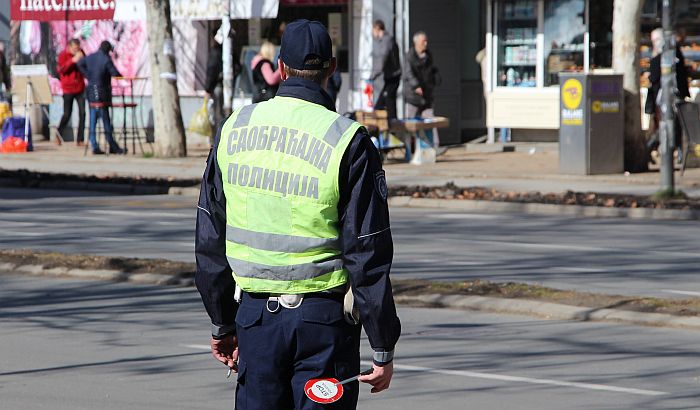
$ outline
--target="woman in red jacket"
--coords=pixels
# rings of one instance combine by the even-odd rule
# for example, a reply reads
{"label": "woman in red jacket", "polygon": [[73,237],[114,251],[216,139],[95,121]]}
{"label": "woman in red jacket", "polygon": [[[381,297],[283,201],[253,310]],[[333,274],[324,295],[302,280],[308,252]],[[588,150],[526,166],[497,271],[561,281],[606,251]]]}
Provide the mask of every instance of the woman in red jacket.
{"label": "woman in red jacket", "polygon": [[[80,43],[78,39],[71,39],[63,52],[59,54],[57,67],[63,92],[63,100],[64,104],[63,115],[60,121],[57,131],[61,137],[64,135],[65,128],[71,121],[73,105],[73,101],[77,101],[78,107],[79,121],[76,145],[81,146],[84,144],[85,110],[85,97],[84,93],[85,85],[84,78],[77,66],[77,62],[84,57],[84,53],[80,47]],[[55,139],[60,144],[61,139]]]}

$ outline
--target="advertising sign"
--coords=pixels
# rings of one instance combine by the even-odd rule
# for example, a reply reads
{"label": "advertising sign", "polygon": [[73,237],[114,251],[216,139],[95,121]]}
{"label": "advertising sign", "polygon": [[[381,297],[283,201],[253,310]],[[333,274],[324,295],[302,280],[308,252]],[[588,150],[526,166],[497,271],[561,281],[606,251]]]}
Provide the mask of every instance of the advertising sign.
{"label": "advertising sign", "polygon": [[113,20],[117,0],[11,0],[11,5],[10,10],[11,20],[21,21],[32,20],[36,21],[77,20]]}

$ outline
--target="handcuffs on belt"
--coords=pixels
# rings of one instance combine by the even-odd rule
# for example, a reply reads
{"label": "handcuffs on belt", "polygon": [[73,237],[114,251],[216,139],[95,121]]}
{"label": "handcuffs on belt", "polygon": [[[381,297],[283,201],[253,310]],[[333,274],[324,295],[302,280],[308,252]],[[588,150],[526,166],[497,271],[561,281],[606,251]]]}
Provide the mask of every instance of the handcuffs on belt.
{"label": "handcuffs on belt", "polygon": [[[299,307],[303,303],[304,296],[299,294],[284,294],[277,296],[269,296],[266,305],[267,311],[271,313],[275,313],[280,310],[280,306],[289,309],[295,309]],[[274,308],[275,309],[271,308],[271,304],[275,306]]]}

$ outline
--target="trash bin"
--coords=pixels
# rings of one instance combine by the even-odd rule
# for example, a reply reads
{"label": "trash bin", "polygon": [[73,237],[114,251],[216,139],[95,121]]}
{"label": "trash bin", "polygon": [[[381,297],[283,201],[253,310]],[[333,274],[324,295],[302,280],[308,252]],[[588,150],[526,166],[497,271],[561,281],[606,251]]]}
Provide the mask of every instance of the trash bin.
{"label": "trash bin", "polygon": [[583,175],[620,173],[624,171],[624,93],[622,85],[622,75],[604,74],[560,73],[560,120],[559,143],[559,168],[561,173]]}

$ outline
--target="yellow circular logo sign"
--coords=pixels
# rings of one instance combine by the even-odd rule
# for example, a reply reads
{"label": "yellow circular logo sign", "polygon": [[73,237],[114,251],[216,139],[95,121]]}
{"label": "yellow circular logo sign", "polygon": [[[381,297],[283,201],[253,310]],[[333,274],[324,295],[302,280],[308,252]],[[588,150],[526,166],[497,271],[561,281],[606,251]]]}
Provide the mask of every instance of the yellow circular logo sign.
{"label": "yellow circular logo sign", "polygon": [[562,99],[563,103],[566,108],[571,110],[579,108],[582,98],[582,91],[583,91],[581,82],[575,79],[568,79],[564,84],[562,88]]}
{"label": "yellow circular logo sign", "polygon": [[601,102],[596,100],[597,101],[593,101],[591,105],[591,108],[594,113],[600,113],[602,110],[602,104]]}

